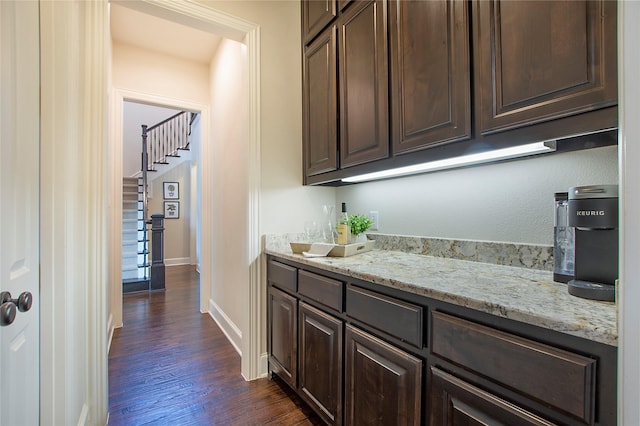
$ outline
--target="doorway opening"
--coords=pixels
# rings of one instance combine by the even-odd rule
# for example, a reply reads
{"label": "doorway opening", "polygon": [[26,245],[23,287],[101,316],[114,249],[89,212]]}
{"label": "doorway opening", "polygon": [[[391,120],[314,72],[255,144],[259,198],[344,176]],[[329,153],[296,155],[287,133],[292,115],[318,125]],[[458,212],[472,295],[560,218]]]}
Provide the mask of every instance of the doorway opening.
{"label": "doorway opening", "polygon": [[[199,112],[186,111],[166,106],[153,105],[125,100],[123,105],[122,160],[122,271],[123,293],[164,288],[164,266],[183,265],[197,265],[197,248],[199,207],[197,185],[201,132],[201,118]],[[156,264],[152,265],[152,250],[150,222],[152,215],[164,214],[162,235],[165,243],[159,246],[162,257],[156,256]],[[147,136],[144,150],[141,137],[143,125],[147,126],[146,131]],[[148,164],[144,164],[142,158],[145,150]],[[162,274],[153,273],[161,269]],[[157,264],[159,258],[163,264]]]}
{"label": "doorway opening", "polygon": [[[210,90],[194,89],[192,78],[184,79],[158,81],[158,75],[168,70],[148,65],[149,51],[139,55],[132,49],[112,49],[112,78],[110,166],[110,199],[112,204],[109,219],[113,247],[109,249],[110,299],[109,333],[122,325],[121,251],[119,238],[121,234],[121,170],[121,142],[113,139],[121,133],[123,104],[125,100],[201,112],[202,130],[198,185],[201,215],[197,234],[202,236],[201,241],[196,244],[201,276],[200,297],[200,312],[208,313],[217,321],[231,342],[242,355],[241,367],[243,376],[248,379],[256,378],[266,373],[261,347],[261,324],[265,316],[261,280],[260,234],[259,222],[260,180],[259,46],[260,42],[259,29],[256,25],[202,5],[164,4],[141,2],[111,3],[111,7],[120,5],[154,17],[161,17],[174,23],[216,34],[242,45],[242,74],[245,82],[241,105],[242,135],[243,155],[232,170],[244,178],[235,180],[243,183],[238,199],[246,203],[239,217],[248,218],[241,226],[234,228],[234,233],[241,235],[239,241],[246,246],[237,270],[246,284],[234,289],[243,303],[232,306],[233,315],[224,315],[225,301],[217,305],[211,292],[227,281],[213,277],[213,270],[228,268],[215,254],[221,241],[225,241],[225,225],[213,214],[228,188],[222,188],[223,195],[219,194],[223,179],[214,172],[230,164],[227,158],[217,150],[216,140],[224,140],[223,136],[210,131],[220,114],[214,114]],[[136,63],[148,73],[132,77],[128,72]],[[215,76],[213,72],[195,73],[211,81]],[[213,233],[218,233],[214,242]],[[126,69],[117,68],[123,64]]]}

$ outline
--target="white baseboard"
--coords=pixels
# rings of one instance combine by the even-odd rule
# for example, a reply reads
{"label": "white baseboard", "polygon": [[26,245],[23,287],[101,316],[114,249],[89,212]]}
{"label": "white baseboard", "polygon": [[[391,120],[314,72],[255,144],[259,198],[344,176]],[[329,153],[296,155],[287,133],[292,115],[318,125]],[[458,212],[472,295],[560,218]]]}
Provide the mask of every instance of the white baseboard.
{"label": "white baseboard", "polygon": [[211,298],[209,301],[209,314],[221,329],[227,338],[234,347],[238,354],[242,356],[241,346],[242,342],[242,332],[220,308]]}
{"label": "white baseboard", "polygon": [[164,259],[165,266],[187,265],[191,265],[191,261],[190,257],[185,257],[181,258]]}

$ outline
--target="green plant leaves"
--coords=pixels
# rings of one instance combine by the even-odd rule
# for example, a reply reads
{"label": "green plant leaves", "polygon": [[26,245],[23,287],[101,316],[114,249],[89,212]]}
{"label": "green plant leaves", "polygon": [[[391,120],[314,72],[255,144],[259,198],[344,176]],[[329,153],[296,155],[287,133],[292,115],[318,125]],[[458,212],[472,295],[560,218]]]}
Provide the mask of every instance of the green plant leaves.
{"label": "green plant leaves", "polygon": [[361,214],[357,214],[349,216],[349,223],[352,235],[358,235],[370,228],[373,223],[368,216]]}

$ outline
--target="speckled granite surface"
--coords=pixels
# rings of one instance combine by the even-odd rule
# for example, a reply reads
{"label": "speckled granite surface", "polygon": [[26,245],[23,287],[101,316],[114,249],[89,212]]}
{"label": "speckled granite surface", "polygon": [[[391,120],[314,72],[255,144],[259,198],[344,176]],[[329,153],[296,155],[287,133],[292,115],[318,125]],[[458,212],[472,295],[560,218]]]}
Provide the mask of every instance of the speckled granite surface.
{"label": "speckled granite surface", "polygon": [[345,258],[330,257],[308,258],[291,252],[288,241],[302,240],[298,234],[264,236],[264,252],[315,267],[402,290],[465,307],[610,345],[617,346],[616,307],[614,303],[592,301],[571,296],[567,292],[566,285],[553,282],[551,272],[539,270],[417,254],[394,250],[382,250],[378,247],[372,251]]}
{"label": "speckled granite surface", "polygon": [[551,271],[553,270],[553,246],[529,245],[520,244],[434,238],[402,236],[370,233],[369,238],[376,240],[376,245],[379,249],[388,250],[439,257],[518,267]]}

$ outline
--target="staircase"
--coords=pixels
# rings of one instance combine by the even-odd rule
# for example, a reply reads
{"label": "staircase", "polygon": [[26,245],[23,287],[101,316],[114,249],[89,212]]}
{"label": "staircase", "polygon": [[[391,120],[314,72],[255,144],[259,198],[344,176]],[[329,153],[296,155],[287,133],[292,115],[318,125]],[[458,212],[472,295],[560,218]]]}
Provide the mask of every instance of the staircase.
{"label": "staircase", "polygon": [[122,270],[123,292],[149,290],[149,254],[148,233],[144,218],[143,185],[141,178],[123,178],[122,256]]}
{"label": "staircase", "polygon": [[[189,152],[191,125],[196,116],[194,113],[183,111],[151,127],[142,124],[142,170],[133,177],[123,177],[122,258],[122,271],[123,293],[157,288],[151,280],[161,281],[161,288],[164,288],[164,266],[162,257],[163,249],[155,250],[156,254],[151,262],[148,225],[152,223],[149,217],[147,200],[149,196],[150,182],[164,173],[182,162],[190,158]],[[158,256],[160,256],[161,272],[158,274]],[[156,243],[156,230],[161,228],[154,228],[154,248]],[[162,275],[161,279],[152,278]]]}

